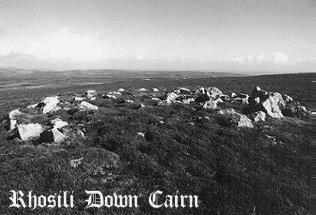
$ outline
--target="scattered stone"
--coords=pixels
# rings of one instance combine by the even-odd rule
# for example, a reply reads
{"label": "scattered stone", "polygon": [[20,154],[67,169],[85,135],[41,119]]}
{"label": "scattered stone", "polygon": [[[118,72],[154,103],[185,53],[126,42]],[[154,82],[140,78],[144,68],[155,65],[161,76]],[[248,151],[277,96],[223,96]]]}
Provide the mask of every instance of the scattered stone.
{"label": "scattered stone", "polygon": [[137,135],[140,137],[144,138],[145,136],[146,135],[142,132],[138,132]]}
{"label": "scattered stone", "polygon": [[223,94],[222,91],[215,87],[209,87],[207,90],[208,95],[212,98],[215,99],[219,97],[219,96]]}
{"label": "scattered stone", "polygon": [[298,102],[294,101],[296,102],[290,102],[286,104],[286,106],[282,112],[285,115],[283,116],[296,117],[300,117],[309,115],[310,113],[306,108],[306,107],[302,105]]}
{"label": "scattered stone", "polygon": [[178,87],[174,92],[178,94],[191,94],[191,93],[190,89],[182,87]]}
{"label": "scattered stone", "polygon": [[283,116],[281,110],[285,107],[285,103],[283,99],[281,94],[276,92],[270,92],[270,93],[261,89],[261,88],[257,86],[253,89],[251,97],[249,99],[249,105],[247,108],[249,112],[263,111],[267,113],[270,117],[277,118],[282,118]]}
{"label": "scattered stone", "polygon": [[227,95],[223,94],[218,97],[220,98],[224,101],[230,101],[230,97]]}
{"label": "scattered stone", "polygon": [[229,109],[220,110],[216,113],[223,115],[229,119],[229,124],[235,124],[239,127],[245,127],[252,128],[255,126],[252,123],[252,122],[247,116],[243,114],[238,113],[233,109],[231,108]]}
{"label": "scattered stone", "polygon": [[193,102],[195,102],[195,98],[189,98],[182,100],[182,103],[185,104],[189,104]]}
{"label": "scattered stone", "polygon": [[59,101],[58,96],[54,96],[50,97],[47,97],[39,103],[37,107],[39,107],[42,113],[44,114],[59,110],[61,108],[56,105],[60,102]]}
{"label": "scattered stone", "polygon": [[53,120],[51,120],[51,124],[53,125],[53,128],[58,129],[62,128],[69,125],[68,122],[62,120],[58,118],[57,118]]}
{"label": "scattered stone", "polygon": [[36,138],[40,137],[40,135],[43,131],[43,126],[37,123],[31,123],[29,124],[23,124],[17,125],[17,129],[18,135],[19,136],[21,140],[26,141]]}
{"label": "scattered stone", "polygon": [[287,94],[283,94],[282,97],[286,104],[294,101],[292,97],[288,96]]}
{"label": "scattered stone", "polygon": [[257,111],[257,112],[250,114],[250,116],[253,120],[255,122],[264,122],[266,119],[266,113],[262,111]]}
{"label": "scattered stone", "polygon": [[199,87],[201,88],[198,88],[195,92],[196,95],[205,94],[206,94],[206,91],[204,87]]}
{"label": "scattered stone", "polygon": [[27,109],[33,109],[37,107],[38,105],[38,103],[30,105],[29,106],[28,104]]}
{"label": "scattered stone", "polygon": [[84,158],[82,157],[79,158],[70,160],[70,164],[73,168],[77,168],[80,164],[81,165]]}
{"label": "scattered stone", "polygon": [[146,92],[148,90],[145,88],[141,88],[137,91],[142,92]]}
{"label": "scattered stone", "polygon": [[97,91],[95,90],[90,90],[92,89],[88,90],[85,92],[87,98],[91,99],[92,98],[97,96]]}
{"label": "scattered stone", "polygon": [[83,101],[82,101],[79,106],[80,109],[85,111],[88,110],[98,110],[98,107],[94,105],[93,105],[90,103]]}
{"label": "scattered stone", "polygon": [[169,104],[176,101],[176,99],[180,96],[173,92],[167,94],[166,102]]}
{"label": "scattered stone", "polygon": [[8,129],[10,131],[14,130],[17,126],[17,117],[23,114],[19,109],[15,109],[11,111],[10,111],[8,115],[8,120],[9,124]]}
{"label": "scattered stone", "polygon": [[59,143],[66,139],[66,136],[61,132],[58,129],[54,128],[52,129],[47,130],[40,134],[40,141],[43,143],[50,143],[54,142],[55,143]]}
{"label": "scattered stone", "polygon": [[213,110],[218,108],[218,103],[222,103],[223,102],[221,98],[219,98],[215,100],[206,101],[204,105],[203,106],[204,109],[213,109]]}
{"label": "scattered stone", "polygon": [[80,97],[75,96],[73,99],[74,102],[79,102],[84,100],[86,98]]}

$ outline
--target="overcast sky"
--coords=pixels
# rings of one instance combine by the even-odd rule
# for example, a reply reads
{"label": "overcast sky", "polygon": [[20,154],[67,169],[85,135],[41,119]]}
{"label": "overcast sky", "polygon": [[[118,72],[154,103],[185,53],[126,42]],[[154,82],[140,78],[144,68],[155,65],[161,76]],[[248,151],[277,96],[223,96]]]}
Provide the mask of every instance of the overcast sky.
{"label": "overcast sky", "polygon": [[179,0],[0,0],[0,68],[9,66],[23,68],[48,69],[96,69],[100,68],[111,69],[189,70],[232,71],[314,72],[316,61],[316,1],[309,0]]}

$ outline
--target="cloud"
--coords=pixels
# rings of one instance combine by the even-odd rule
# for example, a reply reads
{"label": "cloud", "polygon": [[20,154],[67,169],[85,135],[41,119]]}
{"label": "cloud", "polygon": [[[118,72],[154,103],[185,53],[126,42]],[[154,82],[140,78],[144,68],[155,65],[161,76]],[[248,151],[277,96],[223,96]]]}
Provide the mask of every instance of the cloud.
{"label": "cloud", "polygon": [[287,54],[280,52],[275,52],[270,55],[263,55],[265,54],[257,55],[240,56],[234,57],[228,57],[222,58],[217,60],[217,62],[245,64],[273,64],[282,65],[289,64],[289,58]]}
{"label": "cloud", "polygon": [[25,50],[25,54],[36,56],[40,59],[60,59],[64,60],[67,59],[75,61],[93,61],[101,59],[103,52],[102,47],[98,40],[98,35],[93,35],[74,33],[68,28],[62,28],[48,35],[42,39],[38,41],[31,43],[30,47]]}
{"label": "cloud", "polygon": [[272,59],[275,64],[287,64],[289,62],[289,58],[288,55],[285,54],[281,52],[276,52],[272,54]]}

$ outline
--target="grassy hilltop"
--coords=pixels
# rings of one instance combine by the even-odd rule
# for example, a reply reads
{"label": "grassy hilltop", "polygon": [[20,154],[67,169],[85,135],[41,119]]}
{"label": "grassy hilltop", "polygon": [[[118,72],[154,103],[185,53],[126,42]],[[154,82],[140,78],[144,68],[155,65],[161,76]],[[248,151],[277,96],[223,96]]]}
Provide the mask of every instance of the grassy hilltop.
{"label": "grassy hilltop", "polygon": [[[39,101],[44,97],[55,94],[65,99],[72,97],[75,93],[82,94],[89,88],[99,91],[95,101],[88,101],[100,108],[96,111],[67,111],[62,109],[52,113],[39,115],[34,120],[42,124],[48,124],[51,119],[58,117],[70,123],[73,128],[79,128],[85,133],[84,137],[76,136],[58,144],[41,144],[35,141],[8,140],[8,133],[2,125],[0,131],[0,214],[228,214],[248,214],[265,215],[310,214],[311,162],[310,154],[312,130],[312,123],[310,117],[285,117],[281,119],[268,118],[265,122],[254,123],[254,128],[238,127],[229,123],[215,110],[209,110],[198,107],[194,104],[173,104],[161,106],[154,103],[147,92],[138,92],[139,88],[159,88],[161,96],[171,90],[181,86],[190,88],[215,86],[227,94],[241,92],[250,94],[256,84],[266,90],[286,93],[310,109],[312,105],[311,81],[315,76],[311,74],[237,77],[175,77],[141,77],[116,79],[104,81],[101,77],[88,81],[104,83],[63,86],[62,81],[56,83],[60,86],[35,88],[20,88],[0,89],[1,115],[4,119],[9,110],[19,107],[26,111],[25,107]],[[38,194],[48,194],[58,192],[62,190],[75,191],[76,207],[72,209],[46,209],[26,210],[9,208],[9,192],[11,190],[32,190]],[[97,210],[85,209],[85,190],[98,190],[106,194],[136,194],[141,197],[140,208],[125,209],[101,208]],[[182,193],[198,195],[201,201],[199,209],[152,209],[147,202],[148,195],[153,191],[160,189],[166,194]],[[121,99],[102,98],[101,94],[111,91],[115,91],[119,88],[125,89]],[[246,104],[225,104],[218,108],[231,108],[242,110]],[[81,164],[75,167],[70,163],[76,159],[81,159]],[[122,102],[131,99],[136,103]],[[141,131],[145,136],[138,135]],[[145,108],[138,105],[144,104]]]}

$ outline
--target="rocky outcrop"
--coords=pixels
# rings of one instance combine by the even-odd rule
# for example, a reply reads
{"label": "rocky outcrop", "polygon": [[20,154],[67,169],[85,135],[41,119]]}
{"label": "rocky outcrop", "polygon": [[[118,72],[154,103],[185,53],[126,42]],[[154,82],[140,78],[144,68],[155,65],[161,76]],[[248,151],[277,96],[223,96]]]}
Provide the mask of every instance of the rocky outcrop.
{"label": "rocky outcrop", "polygon": [[57,119],[51,120],[51,124],[53,125],[53,128],[58,129],[62,128],[69,125],[68,122],[62,120],[58,118]]}
{"label": "rocky outcrop", "polygon": [[89,89],[91,90],[87,90],[85,93],[87,98],[90,99],[96,96],[97,96],[97,91],[95,90]]}
{"label": "rocky outcrop", "polygon": [[223,123],[224,122],[219,122],[227,125],[231,125],[233,124],[239,127],[242,127],[253,128],[254,126],[251,120],[246,115],[238,113],[233,109],[227,109],[223,110],[217,111],[219,112],[217,113],[223,115],[224,119],[223,121],[226,121]]}
{"label": "rocky outcrop", "polygon": [[266,119],[266,113],[262,111],[257,111],[257,112],[250,114],[251,119],[255,122],[264,122]]}
{"label": "rocky outcrop", "polygon": [[50,143],[54,142],[55,143],[59,143],[66,139],[66,137],[60,130],[56,128],[51,128],[53,129],[46,130],[42,133],[40,135],[40,141],[43,143]]}
{"label": "rocky outcrop", "polygon": [[29,124],[23,124],[17,125],[17,132],[18,138],[19,136],[21,140],[26,141],[36,138],[40,137],[40,135],[43,131],[43,126],[37,123],[31,123]]}
{"label": "rocky outcrop", "polygon": [[282,112],[284,116],[295,117],[303,117],[308,115],[311,113],[306,109],[307,108],[299,103],[300,102],[294,101],[296,102],[291,102],[287,103],[285,107]]}
{"label": "rocky outcrop", "polygon": [[90,103],[83,101],[82,101],[79,106],[79,109],[84,111],[91,110],[98,110],[98,107]]}
{"label": "rocky outcrop", "polygon": [[8,130],[11,131],[16,128],[17,124],[17,117],[18,117],[23,114],[19,109],[15,109],[11,111],[10,111],[8,115]]}
{"label": "rocky outcrop", "polygon": [[216,98],[218,99],[208,101],[207,100],[203,106],[204,109],[211,109],[215,110],[213,109],[218,109],[218,103],[222,103],[223,102],[221,98]]}
{"label": "rocky outcrop", "polygon": [[41,113],[45,113],[44,114],[59,110],[61,108],[56,105],[59,103],[59,99],[58,96],[53,96],[51,97],[47,97],[40,102],[37,106],[37,108],[39,108]]}
{"label": "rocky outcrop", "polygon": [[223,94],[222,91],[215,87],[209,87],[207,90],[207,92],[208,96],[214,99],[218,98],[219,97]]}
{"label": "rocky outcrop", "polygon": [[169,104],[176,101],[176,99],[180,96],[174,92],[170,92],[172,93],[168,93],[167,96],[166,101],[165,99],[166,103],[168,103]]}
{"label": "rocky outcrop", "polygon": [[249,97],[249,106],[247,107],[247,111],[251,113],[259,111],[263,111],[264,112],[269,116],[275,118],[282,118],[283,116],[282,112],[281,110],[285,107],[285,103],[283,99],[281,94],[276,92],[268,92],[264,90],[263,90],[258,86],[253,89],[250,99]]}

